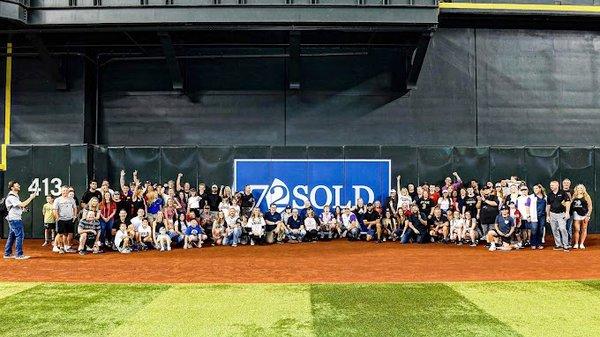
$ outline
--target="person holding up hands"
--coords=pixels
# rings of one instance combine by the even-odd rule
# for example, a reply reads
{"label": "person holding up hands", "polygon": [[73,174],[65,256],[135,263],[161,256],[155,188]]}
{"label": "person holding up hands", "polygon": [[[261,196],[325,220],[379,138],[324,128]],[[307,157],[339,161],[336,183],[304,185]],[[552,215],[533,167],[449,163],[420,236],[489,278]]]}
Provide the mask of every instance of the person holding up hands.
{"label": "person holding up hands", "polygon": [[6,219],[9,224],[9,231],[4,253],[4,259],[8,259],[13,258],[12,253],[12,246],[15,244],[16,255],[14,257],[15,260],[25,260],[31,257],[24,255],[23,250],[24,228],[22,220],[22,214],[26,207],[32,202],[39,192],[37,192],[30,194],[29,198],[23,201],[19,200],[20,185],[18,182],[10,181],[8,187],[10,191],[5,199],[5,206],[8,213]]}

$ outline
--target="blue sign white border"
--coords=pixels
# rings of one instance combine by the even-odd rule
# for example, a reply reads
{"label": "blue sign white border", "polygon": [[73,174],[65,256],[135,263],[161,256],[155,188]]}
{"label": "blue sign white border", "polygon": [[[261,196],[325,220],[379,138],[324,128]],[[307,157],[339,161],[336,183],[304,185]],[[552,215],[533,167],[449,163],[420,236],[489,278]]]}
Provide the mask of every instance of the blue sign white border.
{"label": "blue sign white border", "polygon": [[[263,162],[267,161],[276,162],[306,162],[310,161],[317,162],[374,162],[387,163],[389,168],[388,176],[389,180],[389,184],[392,184],[392,172],[391,159],[308,159],[234,159],[233,178],[233,193],[238,192],[237,185],[237,162]],[[388,193],[392,187],[388,185]]]}

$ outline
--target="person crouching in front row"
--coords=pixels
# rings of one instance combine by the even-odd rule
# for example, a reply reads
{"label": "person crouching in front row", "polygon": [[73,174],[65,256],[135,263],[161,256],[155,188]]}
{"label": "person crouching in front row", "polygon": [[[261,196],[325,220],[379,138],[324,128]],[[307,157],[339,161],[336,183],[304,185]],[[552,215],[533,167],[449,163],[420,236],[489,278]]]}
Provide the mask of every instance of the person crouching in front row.
{"label": "person crouching in front row", "polygon": [[495,221],[494,228],[490,230],[487,234],[487,241],[490,246],[489,251],[496,251],[496,243],[498,238],[502,243],[501,250],[510,250],[516,247],[510,245],[511,239],[516,227],[515,220],[510,216],[510,212],[509,207],[503,206],[500,213],[497,217]]}
{"label": "person crouching in front row", "polygon": [[412,239],[412,242],[418,243],[422,244],[427,242],[428,235],[427,230],[427,221],[423,219],[423,217],[421,214],[417,205],[412,205],[410,214],[406,218],[403,231],[401,235],[401,243],[404,244],[409,243]]}
{"label": "person crouching in front row", "polygon": [[266,224],[264,219],[259,209],[255,207],[252,211],[251,217],[247,221],[246,228],[250,229],[249,235],[250,239],[250,245],[260,244],[264,242],[263,241],[265,234],[265,228]]}
{"label": "person crouching in front row", "polygon": [[317,221],[315,217],[314,211],[310,208],[307,212],[307,216],[304,220],[304,228],[306,231],[306,235],[305,237],[306,241],[311,242],[316,242],[318,234],[318,226]]}
{"label": "person crouching in front row", "polygon": [[125,223],[121,223],[119,229],[115,232],[114,239],[114,243],[117,250],[121,253],[131,253],[131,245],[132,241],[129,232]]}
{"label": "person crouching in front row", "polygon": [[302,242],[306,233],[303,223],[302,219],[300,218],[298,209],[292,209],[292,215],[288,218],[287,223],[287,230],[288,234],[289,242],[293,243],[298,242]]}
{"label": "person crouching in front row", "polygon": [[185,249],[194,248],[192,247],[202,248],[202,242],[208,238],[204,231],[202,227],[198,225],[197,219],[190,219],[189,225],[186,229],[185,234],[184,244],[183,248]]}
{"label": "person crouching in front row", "polygon": [[360,235],[360,226],[356,215],[352,212],[348,206],[345,206],[343,211],[342,218],[342,224],[344,228],[345,226],[346,236],[349,241],[354,241],[359,239]]}
{"label": "person crouching in front row", "polygon": [[100,237],[99,233],[100,227],[99,222],[95,218],[95,212],[88,212],[85,219],[83,219],[79,222],[78,229],[79,236],[80,234],[78,251],[80,255],[85,255],[88,248],[93,246],[92,251],[95,254],[99,253]]}

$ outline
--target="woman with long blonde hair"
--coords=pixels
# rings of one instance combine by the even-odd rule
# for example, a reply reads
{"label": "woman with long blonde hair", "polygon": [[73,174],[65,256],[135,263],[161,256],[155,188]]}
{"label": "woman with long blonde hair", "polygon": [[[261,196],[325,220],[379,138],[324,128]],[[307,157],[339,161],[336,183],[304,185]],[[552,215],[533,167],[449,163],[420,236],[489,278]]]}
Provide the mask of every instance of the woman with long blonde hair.
{"label": "woman with long blonde hair", "polygon": [[592,202],[591,198],[587,192],[586,187],[582,184],[580,184],[575,187],[570,209],[573,215],[573,229],[574,249],[585,249],[584,243],[587,236],[587,229],[591,213],[592,213]]}

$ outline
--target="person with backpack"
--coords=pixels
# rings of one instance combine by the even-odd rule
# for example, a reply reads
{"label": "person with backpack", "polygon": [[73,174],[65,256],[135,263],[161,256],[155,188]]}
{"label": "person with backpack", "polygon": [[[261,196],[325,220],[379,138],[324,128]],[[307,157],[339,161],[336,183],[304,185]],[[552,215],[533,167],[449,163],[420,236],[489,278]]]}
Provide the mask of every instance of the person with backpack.
{"label": "person with backpack", "polygon": [[20,185],[18,182],[10,181],[8,187],[10,191],[0,206],[0,215],[5,216],[5,217],[9,224],[9,231],[3,258],[8,259],[13,258],[12,253],[12,247],[14,243],[16,253],[14,257],[15,260],[22,260],[29,259],[29,256],[24,255],[23,250],[24,228],[22,220],[22,214],[24,210],[34,199],[37,196],[38,192],[31,194],[28,199],[22,201],[19,199]]}

